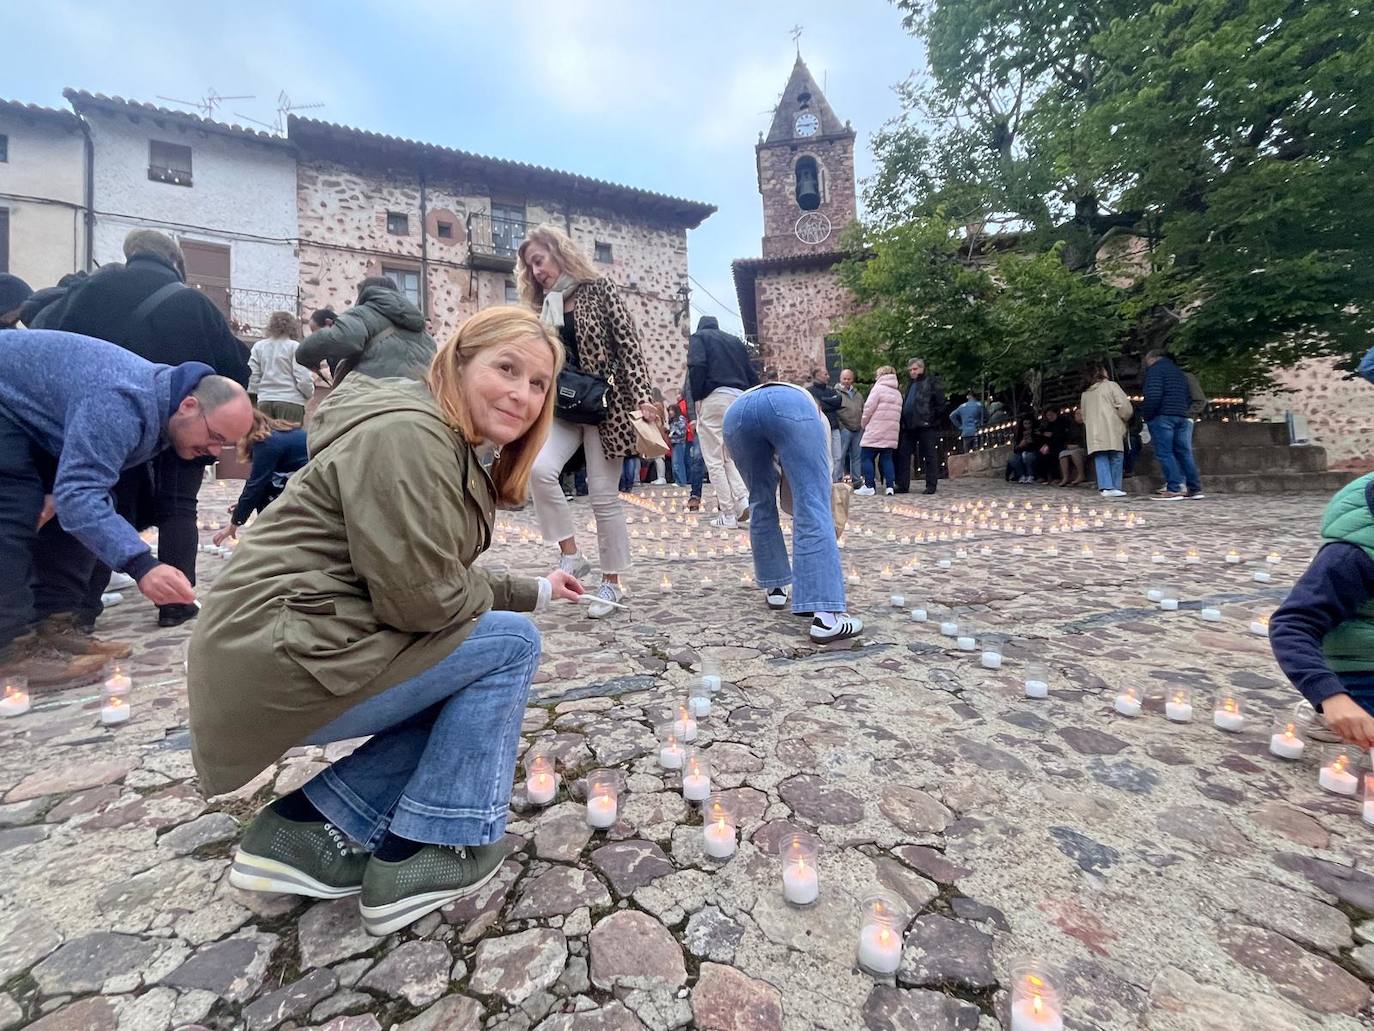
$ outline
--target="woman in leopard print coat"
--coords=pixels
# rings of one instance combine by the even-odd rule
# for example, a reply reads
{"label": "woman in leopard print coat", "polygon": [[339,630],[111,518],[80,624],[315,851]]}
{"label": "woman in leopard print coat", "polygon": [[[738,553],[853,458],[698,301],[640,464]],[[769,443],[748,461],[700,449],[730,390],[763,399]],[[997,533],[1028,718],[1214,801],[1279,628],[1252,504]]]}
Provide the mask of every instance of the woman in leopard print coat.
{"label": "woman in leopard print coat", "polygon": [[619,577],[630,565],[630,547],[624,507],[617,493],[622,460],[635,452],[636,436],[630,415],[637,410],[653,420],[660,416],[650,400],[652,386],[635,322],[617,286],[599,273],[565,233],[551,225],[533,228],[519,250],[515,269],[522,299],[558,331],[564,343],[569,365],[611,381],[608,413],[599,425],[581,425],[557,418],[535,464],[530,485],[536,514],[545,540],[558,543],[562,556],[559,567],[582,579],[590,572],[590,564],[578,550],[570,506],[558,481],[563,468],[580,447],[585,453],[590,501],[596,525],[602,581],[587,615],[600,619],[614,612],[624,596]]}

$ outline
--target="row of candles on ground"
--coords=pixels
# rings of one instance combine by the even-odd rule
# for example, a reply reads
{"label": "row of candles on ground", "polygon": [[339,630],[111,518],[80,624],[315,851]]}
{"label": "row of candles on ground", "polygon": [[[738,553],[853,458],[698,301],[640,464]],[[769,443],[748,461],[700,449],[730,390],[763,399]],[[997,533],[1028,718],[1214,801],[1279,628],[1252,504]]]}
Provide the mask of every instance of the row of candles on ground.
{"label": "row of candles on ground", "polygon": [[[103,683],[101,691],[101,723],[110,726],[127,722],[130,717],[130,697],[132,681],[117,664],[113,675]],[[27,678],[20,676],[6,676],[3,681],[3,687],[0,696],[0,717],[16,717],[29,712],[32,707],[32,702],[28,687]]]}

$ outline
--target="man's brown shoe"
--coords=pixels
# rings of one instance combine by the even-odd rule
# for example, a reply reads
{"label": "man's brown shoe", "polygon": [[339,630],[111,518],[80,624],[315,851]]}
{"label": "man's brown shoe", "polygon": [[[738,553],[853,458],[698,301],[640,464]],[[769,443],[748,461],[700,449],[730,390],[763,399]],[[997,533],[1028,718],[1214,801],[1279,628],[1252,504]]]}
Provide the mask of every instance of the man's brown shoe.
{"label": "man's brown shoe", "polygon": [[18,638],[0,653],[0,675],[26,677],[31,693],[42,693],[93,684],[102,680],[107,658],[99,654],[73,655],[58,652],[44,646],[33,631]]}
{"label": "man's brown shoe", "polygon": [[126,642],[100,640],[76,625],[75,616],[64,613],[47,617],[40,625],[38,630],[40,641],[46,648],[72,655],[98,655],[106,659],[122,659],[131,655],[132,647]]}

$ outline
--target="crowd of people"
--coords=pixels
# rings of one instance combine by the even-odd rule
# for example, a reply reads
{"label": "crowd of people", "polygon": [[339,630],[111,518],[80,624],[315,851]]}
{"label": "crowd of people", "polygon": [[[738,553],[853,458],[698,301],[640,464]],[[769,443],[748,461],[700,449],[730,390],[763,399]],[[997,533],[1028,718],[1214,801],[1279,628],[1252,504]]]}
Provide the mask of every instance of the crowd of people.
{"label": "crowd of people", "polygon": [[[704,316],[689,338],[682,387],[663,391],[652,382],[634,318],[618,288],[560,228],[531,230],[515,259],[520,305],[483,309],[437,345],[420,310],[386,276],[362,279],[351,309],[314,311],[303,331],[291,312],[272,314],[264,338],[246,350],[208,296],[185,286],[184,256],[168,236],[140,229],[125,240],[125,260],[35,294],[0,276],[0,311],[10,327],[0,347],[0,669],[42,691],[91,682],[130,646],[92,633],[113,586],[137,586],[169,627],[195,619],[187,660],[192,752],[206,794],[235,791],[291,747],[364,737],[367,742],[255,816],[236,853],[230,879],[241,888],[334,898],[357,895],[367,930],[384,935],[478,888],[498,870],[522,713],[539,660],[540,633],[526,616],[559,601],[585,604],[587,618],[609,619],[629,607],[632,558],[623,493],[642,475],[688,488],[689,510],[699,511],[707,476],[717,503],[707,525],[748,531],[756,581],[766,608],[805,617],[808,639],[822,645],[859,636],[864,623],[849,611],[838,545],[851,495],[907,494],[915,466],[933,495],[941,474],[940,433],[952,425],[966,453],[999,410],[971,393],[950,412],[941,383],[921,359],[875,369],[866,395],[853,370],[813,369],[807,386],[762,379],[744,342]],[[1190,450],[1192,391],[1168,356],[1152,353],[1138,411],[1102,367],[1092,369],[1079,409],[1021,421],[1011,464],[1019,479],[1081,483],[1089,455],[1102,492],[1118,497],[1134,419],[1149,427],[1165,474],[1162,499],[1202,496]],[[216,545],[253,523],[202,605],[196,595],[197,497],[208,465],[232,448],[251,469]],[[494,573],[477,562],[491,543],[497,509],[529,503],[549,549],[550,571],[537,578]],[[589,496],[597,554],[583,552],[572,507],[579,493]],[[780,513],[792,518],[790,555]],[[156,557],[142,531],[156,529]]]}

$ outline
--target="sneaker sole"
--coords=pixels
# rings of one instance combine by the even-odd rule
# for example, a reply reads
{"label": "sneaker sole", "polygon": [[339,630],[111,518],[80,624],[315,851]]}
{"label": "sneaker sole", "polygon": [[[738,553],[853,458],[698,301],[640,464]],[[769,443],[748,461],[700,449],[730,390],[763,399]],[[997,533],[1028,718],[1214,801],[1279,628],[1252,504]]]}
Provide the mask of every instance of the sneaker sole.
{"label": "sneaker sole", "polygon": [[335,899],[356,895],[361,891],[361,885],[341,887],[327,885],[288,865],[275,860],[250,854],[238,849],[229,874],[229,882],[234,887],[248,891],[298,895],[324,899]]}
{"label": "sneaker sole", "polygon": [[381,937],[407,926],[422,917],[446,905],[476,892],[492,879],[504,863],[497,865],[476,883],[458,889],[430,892],[406,897],[382,906],[372,907],[359,903],[364,929],[372,936]]}
{"label": "sneaker sole", "polygon": [[808,634],[809,638],[813,644],[824,645],[850,639],[861,636],[863,631],[862,629],[849,633],[843,633],[822,637],[817,637],[812,634]]}

